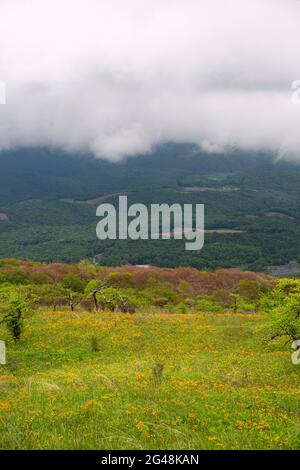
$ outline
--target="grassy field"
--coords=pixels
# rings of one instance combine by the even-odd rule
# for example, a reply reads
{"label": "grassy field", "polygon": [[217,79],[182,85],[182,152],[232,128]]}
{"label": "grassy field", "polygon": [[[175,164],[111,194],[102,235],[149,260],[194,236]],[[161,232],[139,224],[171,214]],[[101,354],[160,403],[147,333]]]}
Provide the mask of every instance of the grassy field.
{"label": "grassy field", "polygon": [[0,330],[0,338],[8,341],[8,366],[0,366],[0,449],[255,449],[300,449],[300,366],[292,365],[289,348],[281,345],[266,346],[263,341],[265,318],[261,315],[164,314],[152,313],[126,314],[53,312],[45,310],[33,314],[26,324],[23,340],[14,346],[3,326]]}

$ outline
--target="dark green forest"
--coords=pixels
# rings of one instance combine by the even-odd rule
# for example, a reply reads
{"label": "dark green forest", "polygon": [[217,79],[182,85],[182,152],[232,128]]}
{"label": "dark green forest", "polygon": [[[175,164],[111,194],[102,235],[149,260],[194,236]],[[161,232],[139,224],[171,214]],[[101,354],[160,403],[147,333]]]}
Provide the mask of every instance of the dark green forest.
{"label": "dark green forest", "polygon": [[[0,153],[0,256],[48,262],[76,262],[85,257],[102,265],[143,264],[171,267],[190,266],[202,269],[209,269],[237,267],[241,269],[266,270],[292,262],[300,262],[300,166],[282,161],[276,162],[271,155],[234,152],[227,155],[202,153],[192,145],[165,144],[156,148],[152,154],[142,155],[117,163],[113,163],[81,155],[71,155],[44,149],[25,149]],[[205,245],[201,252],[189,252],[184,250],[184,241],[173,240],[143,241],[101,241],[96,238],[96,208],[100,202],[111,202],[117,205],[118,194],[128,194],[128,203],[183,203],[205,203]]]}

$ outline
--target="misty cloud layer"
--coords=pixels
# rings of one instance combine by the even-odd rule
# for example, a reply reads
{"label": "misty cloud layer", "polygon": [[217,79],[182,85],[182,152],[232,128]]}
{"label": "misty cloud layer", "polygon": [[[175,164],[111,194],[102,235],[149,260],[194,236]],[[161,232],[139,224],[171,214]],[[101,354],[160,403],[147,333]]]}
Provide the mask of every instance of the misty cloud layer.
{"label": "misty cloud layer", "polygon": [[0,79],[7,83],[7,105],[0,105],[0,150],[23,146],[44,146],[57,147],[68,151],[92,153],[96,156],[116,160],[128,155],[150,151],[154,144],[164,141],[196,143],[205,150],[220,151],[238,148],[245,150],[269,150],[280,156],[300,160],[300,106],[292,104],[291,82],[300,78],[300,1],[293,0],[0,0]]}

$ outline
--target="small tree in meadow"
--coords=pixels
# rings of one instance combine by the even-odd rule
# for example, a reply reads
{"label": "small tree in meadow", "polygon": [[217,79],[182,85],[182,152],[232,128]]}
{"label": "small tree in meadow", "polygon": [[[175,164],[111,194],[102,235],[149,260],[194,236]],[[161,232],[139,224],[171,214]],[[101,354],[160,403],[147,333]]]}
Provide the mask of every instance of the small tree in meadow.
{"label": "small tree in meadow", "polygon": [[31,306],[35,299],[33,295],[26,289],[17,289],[10,287],[6,287],[1,290],[0,295],[0,322],[6,325],[15,342],[20,340],[23,329],[23,323],[24,317],[30,310]]}
{"label": "small tree in meadow", "polygon": [[92,296],[94,303],[96,312],[100,309],[114,311],[120,311],[126,313],[134,313],[135,307],[128,295],[124,293],[121,289],[116,288],[107,286],[104,282],[98,282],[93,280],[88,283],[85,290],[85,294]]}

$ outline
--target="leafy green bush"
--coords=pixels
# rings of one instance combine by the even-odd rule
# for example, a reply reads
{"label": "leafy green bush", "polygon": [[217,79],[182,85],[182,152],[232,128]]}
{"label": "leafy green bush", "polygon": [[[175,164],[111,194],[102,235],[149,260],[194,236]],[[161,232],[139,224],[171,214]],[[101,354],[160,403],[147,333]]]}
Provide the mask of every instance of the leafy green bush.
{"label": "leafy green bush", "polygon": [[85,284],[80,277],[73,273],[70,273],[64,278],[62,283],[64,287],[73,291],[74,292],[83,293],[85,289]]}
{"label": "leafy green bush", "polygon": [[262,308],[269,313],[269,318],[268,339],[274,339],[280,337],[286,337],[292,340],[300,339],[300,280],[282,279],[277,284],[274,290],[264,296],[262,303]]}
{"label": "leafy green bush", "polygon": [[176,305],[176,311],[177,313],[186,314],[188,311],[188,309],[187,305],[182,302]]}
{"label": "leafy green bush", "polygon": [[113,287],[126,288],[132,287],[134,286],[134,282],[132,274],[128,272],[111,272],[105,277],[104,282],[108,285]]}
{"label": "leafy green bush", "polygon": [[213,300],[205,298],[202,298],[198,300],[196,304],[196,309],[201,312],[220,312],[224,310],[224,307],[217,303]]}
{"label": "leafy green bush", "polygon": [[155,285],[153,282],[153,285],[145,288],[143,293],[148,300],[150,305],[153,305],[157,307],[163,308],[169,305],[174,305],[178,304],[181,300],[180,295],[167,283],[162,283],[157,280]]}

